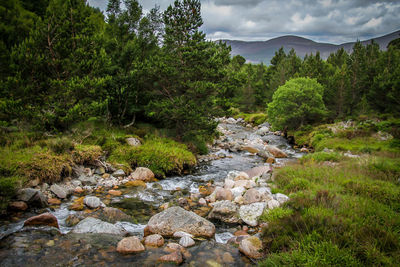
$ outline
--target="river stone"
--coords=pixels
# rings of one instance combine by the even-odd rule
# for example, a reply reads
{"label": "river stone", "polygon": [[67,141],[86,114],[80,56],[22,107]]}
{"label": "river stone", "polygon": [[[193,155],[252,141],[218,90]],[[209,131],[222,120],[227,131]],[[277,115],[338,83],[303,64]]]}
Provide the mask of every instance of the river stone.
{"label": "river stone", "polygon": [[177,238],[181,238],[185,236],[187,236],[191,238],[193,238],[193,235],[190,234],[183,231],[178,231],[174,233],[173,236],[173,237]]}
{"label": "river stone", "polygon": [[94,176],[88,176],[84,174],[83,174],[79,176],[78,180],[84,185],[93,185],[97,184],[97,182]]}
{"label": "river stone", "polygon": [[118,170],[112,173],[112,176],[117,177],[124,177],[126,175],[124,171],[122,169],[118,169]]}
{"label": "river stone", "polygon": [[265,173],[271,172],[272,170],[270,166],[257,166],[259,167],[255,167],[249,170],[245,171],[246,174],[251,178],[258,176],[260,177]]}
{"label": "river stone", "polygon": [[267,151],[268,151],[276,158],[286,158],[287,156],[287,154],[278,148],[274,146],[268,145],[266,147]]}
{"label": "river stone", "polygon": [[256,148],[251,146],[243,146],[241,149],[241,150],[246,151],[250,153],[256,154],[260,151]]}
{"label": "river stone", "polygon": [[54,193],[58,198],[63,199],[67,197],[67,191],[63,188],[60,186],[56,184],[54,184],[50,187],[50,191]]}
{"label": "river stone", "polygon": [[105,206],[98,197],[92,196],[86,196],[84,199],[84,204],[88,207],[94,209],[103,206]]}
{"label": "river stone", "polygon": [[204,198],[200,198],[198,202],[199,204],[199,205],[203,206],[207,206],[207,203],[205,199]]}
{"label": "river stone", "polygon": [[177,265],[181,264],[183,262],[183,258],[181,252],[179,251],[175,251],[171,253],[163,256],[158,259],[159,262],[173,263]]}
{"label": "river stone", "polygon": [[126,141],[128,145],[136,147],[141,145],[141,144],[140,140],[136,138],[130,137],[131,138],[127,138]]}
{"label": "river stone", "polygon": [[128,215],[122,211],[117,208],[110,207],[106,207],[102,209],[100,209],[88,215],[92,217],[111,223],[115,223],[119,221],[126,221],[131,222],[132,220],[131,216]]}
{"label": "river stone", "polygon": [[230,189],[234,187],[235,183],[232,179],[230,179],[226,178],[224,182],[224,188],[226,189]]}
{"label": "river stone", "polygon": [[33,206],[44,207],[48,206],[47,199],[40,190],[35,189],[31,188],[25,188],[20,190],[19,190],[17,194],[17,199],[26,202],[28,205]]}
{"label": "river stone", "polygon": [[178,231],[183,231],[193,235],[193,236],[197,236],[212,237],[215,233],[215,228],[214,224],[192,212],[186,210],[180,207],[171,207],[151,217],[147,225],[148,231],[152,233],[159,234],[166,236],[173,236],[174,233]]}
{"label": "river stone", "polygon": [[234,181],[244,180],[248,180],[249,178],[248,174],[244,172],[240,172],[234,179]]}
{"label": "river stone", "polygon": [[256,186],[255,182],[251,180],[237,180],[239,181],[235,181],[235,187],[234,185],[235,189],[237,187],[243,187],[247,189],[249,189]]}
{"label": "river stone", "polygon": [[194,245],[195,245],[195,241],[189,236],[184,236],[180,239],[179,244],[180,245],[186,248],[186,247],[190,247]]}
{"label": "river stone", "polygon": [[273,199],[272,199],[268,201],[267,204],[268,209],[272,209],[276,208],[280,206],[280,204],[277,200]]}
{"label": "river stone", "polygon": [[58,220],[57,219],[53,214],[49,213],[44,213],[42,214],[28,218],[24,223],[24,227],[27,226],[50,226],[54,227],[59,228]]}
{"label": "river stone", "polygon": [[94,173],[98,175],[102,175],[106,173],[106,171],[104,167],[98,167],[96,168]]}
{"label": "river stone", "polygon": [[232,188],[231,191],[233,195],[234,199],[235,198],[239,196],[242,196],[243,194],[246,190],[243,186],[237,186],[239,187]]}
{"label": "river stone", "polygon": [[160,247],[164,245],[164,239],[161,235],[157,234],[153,234],[153,235],[146,236],[144,242],[146,246],[156,247]]}
{"label": "river stone", "polygon": [[238,122],[233,118],[228,118],[227,120],[226,118],[226,123],[231,124],[235,124]]}
{"label": "river stone", "polygon": [[231,190],[227,189],[226,189],[219,187],[219,188],[215,190],[216,195],[215,196],[216,200],[229,200],[229,201],[233,200],[233,198]]}
{"label": "river stone", "polygon": [[235,223],[239,222],[238,210],[238,206],[234,203],[230,201],[226,200],[222,201],[219,201],[214,203],[213,208],[208,216],[209,219],[217,219],[227,223]]}
{"label": "river stone", "polygon": [[9,208],[10,210],[19,211],[26,211],[24,210],[28,209],[28,205],[23,201],[14,201],[9,204]]}
{"label": "river stone", "polygon": [[235,177],[239,175],[238,174],[241,172],[237,171],[230,171],[227,176],[226,178],[229,179],[234,180]]}
{"label": "river stone", "polygon": [[274,195],[274,198],[281,204],[282,204],[289,200],[289,197],[283,194],[279,193],[278,193]]}
{"label": "river stone", "polygon": [[257,226],[258,224],[258,219],[262,214],[266,206],[266,202],[258,202],[247,205],[242,205],[239,210],[239,214],[240,218],[241,219],[247,224],[251,226]]}
{"label": "river stone", "polygon": [[261,202],[263,197],[263,195],[256,189],[252,188],[252,189],[247,190],[245,194],[243,196],[244,200],[244,204],[249,204],[257,202]]}
{"label": "river stone", "polygon": [[154,177],[154,173],[149,169],[144,167],[137,167],[134,172],[130,174],[130,179],[135,180],[140,180],[145,182],[149,182],[153,180],[155,176]]}
{"label": "river stone", "polygon": [[255,259],[258,259],[263,257],[262,250],[263,249],[261,240],[257,237],[255,236],[251,236],[242,240],[239,245],[239,251],[246,255],[247,257]]}
{"label": "river stone", "polygon": [[235,196],[234,203],[241,205],[244,204],[244,200],[243,196],[237,196],[236,198]]}
{"label": "river stone", "polygon": [[126,233],[124,229],[113,224],[96,219],[97,218],[88,217],[78,223],[72,231],[72,233],[82,234],[89,233],[101,233],[108,234],[121,235],[125,235]]}
{"label": "river stone", "polygon": [[256,135],[257,134],[262,136],[265,135],[269,132],[269,128],[265,126],[262,127],[256,131]]}
{"label": "river stone", "polygon": [[133,236],[125,238],[118,242],[117,248],[116,251],[122,254],[126,254],[138,252],[141,252],[145,250],[145,248],[140,241],[140,239],[139,238],[135,236]]}

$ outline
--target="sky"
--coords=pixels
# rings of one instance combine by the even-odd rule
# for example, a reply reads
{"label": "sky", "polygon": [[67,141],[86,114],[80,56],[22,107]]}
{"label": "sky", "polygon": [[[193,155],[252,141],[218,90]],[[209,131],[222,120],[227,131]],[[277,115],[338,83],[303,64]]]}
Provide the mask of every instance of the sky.
{"label": "sky", "polygon": [[[206,33],[207,39],[213,40],[224,39],[251,41],[263,41],[285,35],[295,35],[311,39],[315,41],[338,44],[360,40],[366,40],[400,30],[400,0],[277,0],[201,0],[203,24],[201,30]],[[174,0],[139,0],[145,13],[156,5],[159,5],[161,10],[165,10]],[[104,11],[107,5],[108,0],[88,0],[90,5],[97,7]]]}

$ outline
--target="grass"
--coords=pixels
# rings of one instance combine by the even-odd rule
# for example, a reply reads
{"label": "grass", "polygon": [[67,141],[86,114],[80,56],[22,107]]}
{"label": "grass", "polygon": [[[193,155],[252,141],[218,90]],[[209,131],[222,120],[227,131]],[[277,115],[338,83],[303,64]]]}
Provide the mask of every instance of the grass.
{"label": "grass", "polygon": [[[347,158],[336,152],[332,153],[319,152],[305,157],[297,164],[291,165],[278,170],[275,177],[275,185],[292,198],[282,207],[268,212],[262,215],[261,220],[268,222],[268,226],[264,229],[262,237],[268,255],[259,266],[279,266],[283,265],[310,266],[356,266],[395,265],[400,262],[400,186],[398,180],[400,176],[400,160],[395,153],[386,152],[386,156],[372,155],[366,154],[356,159]],[[336,165],[325,165],[323,161],[335,161]]]}
{"label": "grass", "polygon": [[239,113],[233,117],[236,119],[239,118],[243,118],[247,123],[256,124],[254,125],[259,125],[265,122],[267,122],[267,114],[263,113]]}

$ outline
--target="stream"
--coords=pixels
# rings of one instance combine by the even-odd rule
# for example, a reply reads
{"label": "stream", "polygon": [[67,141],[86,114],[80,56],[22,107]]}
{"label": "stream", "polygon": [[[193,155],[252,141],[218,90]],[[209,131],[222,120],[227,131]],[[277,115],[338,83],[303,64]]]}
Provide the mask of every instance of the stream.
{"label": "stream", "polygon": [[[0,222],[0,266],[65,266],[169,266],[168,264],[156,262],[159,257],[166,254],[162,248],[149,248],[145,251],[137,254],[122,255],[116,252],[116,246],[121,237],[104,234],[75,234],[70,231],[74,228],[67,225],[67,217],[78,213],[68,208],[77,197],[73,196],[58,206],[39,210],[32,210]],[[199,192],[199,187],[212,183],[216,185],[222,184],[230,171],[244,171],[260,165],[267,165],[265,159],[246,151],[240,151],[235,147],[246,146],[259,147],[267,143],[277,147],[286,153],[289,157],[277,159],[275,165],[283,165],[304,155],[291,147],[285,138],[268,131],[262,133],[257,129],[244,126],[238,123],[232,123],[220,122],[219,129],[223,134],[220,139],[216,141],[208,156],[199,158],[201,162],[193,173],[188,175],[171,177],[155,182],[147,183],[147,187],[131,187],[121,188],[123,195],[111,197],[102,192],[91,193],[98,197],[108,206],[119,208],[132,217],[132,222],[115,222],[131,235],[143,237],[143,230],[151,216],[161,211],[160,206],[180,197],[188,197]],[[216,233],[214,239],[204,240],[195,239],[196,245],[186,249],[190,255],[181,266],[250,266],[256,263],[239,253],[237,246],[226,243],[240,227],[221,223],[213,221],[216,227]],[[60,231],[49,227],[35,227],[23,228],[23,224],[26,219],[42,212],[49,212],[56,216],[60,227]],[[165,243],[178,241],[166,238]],[[214,156],[213,160],[208,159]]]}

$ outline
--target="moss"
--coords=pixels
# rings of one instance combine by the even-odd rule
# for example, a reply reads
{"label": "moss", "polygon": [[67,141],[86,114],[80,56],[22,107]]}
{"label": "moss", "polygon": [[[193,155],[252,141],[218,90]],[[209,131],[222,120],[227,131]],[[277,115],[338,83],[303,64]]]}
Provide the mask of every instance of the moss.
{"label": "moss", "polygon": [[279,207],[274,209],[269,210],[265,210],[261,217],[259,219],[260,221],[265,222],[272,222],[283,218],[289,216],[293,214],[293,210],[291,209]]}
{"label": "moss", "polygon": [[303,156],[300,160],[300,162],[304,163],[309,161],[322,162],[327,161],[338,162],[345,157],[341,154],[336,152],[316,152]]}
{"label": "moss", "polygon": [[74,151],[72,151],[72,157],[74,162],[78,164],[95,164],[97,159],[103,154],[101,147],[96,145],[76,145]]}
{"label": "moss", "polygon": [[235,114],[234,118],[243,118],[247,123],[251,123],[257,125],[259,125],[265,122],[267,122],[268,116],[267,118],[267,114],[263,113],[240,113],[236,115]]}

